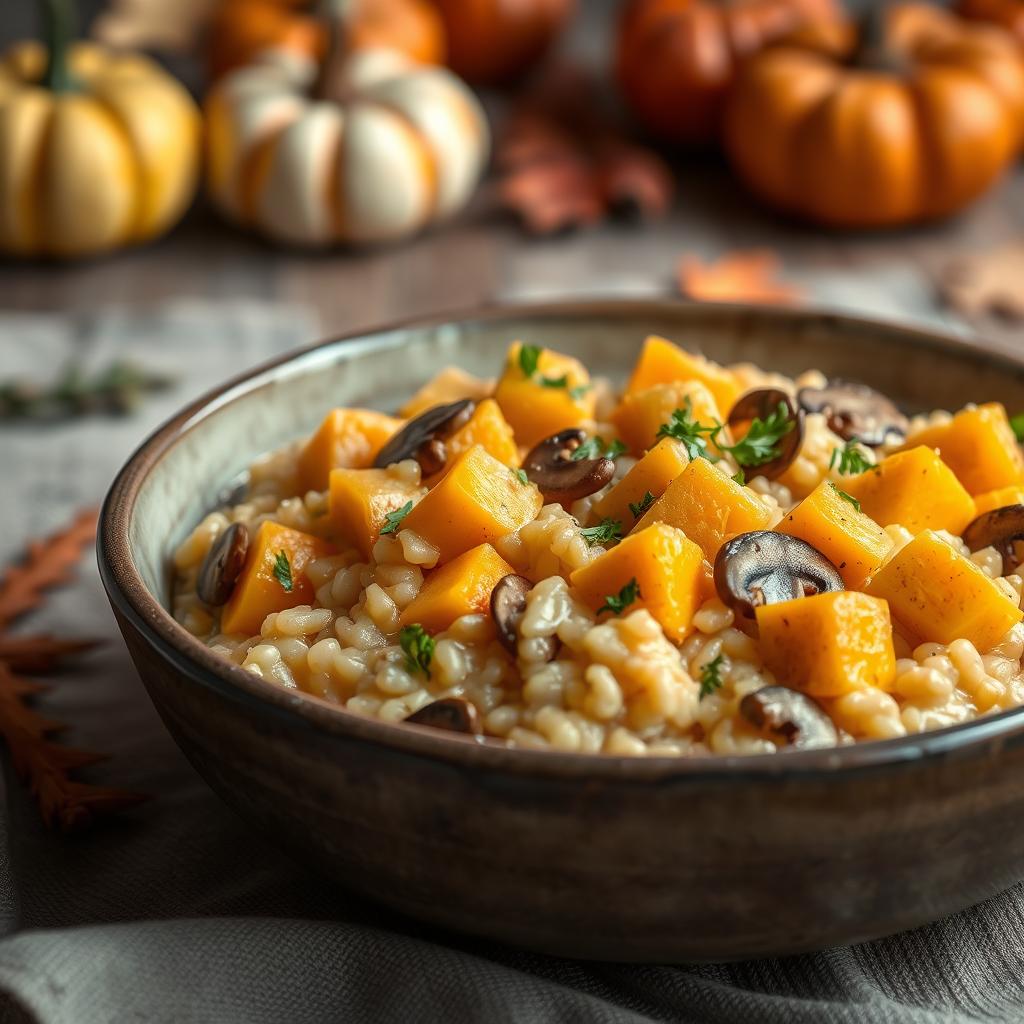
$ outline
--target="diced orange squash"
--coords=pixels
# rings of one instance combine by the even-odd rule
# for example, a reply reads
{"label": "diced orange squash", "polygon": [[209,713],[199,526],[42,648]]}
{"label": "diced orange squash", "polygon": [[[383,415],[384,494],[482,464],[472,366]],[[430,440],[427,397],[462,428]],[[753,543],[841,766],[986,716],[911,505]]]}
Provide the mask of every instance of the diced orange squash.
{"label": "diced orange squash", "polygon": [[615,596],[634,579],[639,586],[640,597],[624,610],[624,614],[643,607],[658,621],[669,638],[678,642],[690,632],[692,617],[700,606],[703,571],[703,555],[699,547],[676,528],[659,523],[634,533],[587,565],[573,572],[569,580],[585,603],[597,612],[610,596]]}
{"label": "diced orange squash", "polygon": [[[517,442],[527,448],[560,431],[593,419],[596,399],[590,384],[590,376],[583,364],[571,357],[546,349],[541,350],[536,373],[528,380],[520,364],[521,342],[516,342],[510,347],[504,372],[498,382],[495,397],[506,419],[513,428]],[[565,378],[565,386],[547,386],[540,381],[557,381]]]}
{"label": "diced orange squash", "polygon": [[419,593],[403,612],[400,620],[402,626],[418,623],[431,634],[445,630],[458,618],[464,615],[488,612],[491,593],[500,579],[516,571],[495,550],[490,544],[483,544],[471,549],[428,575]]}
{"label": "diced orange squash", "polygon": [[780,684],[792,687],[815,697],[833,697],[869,687],[890,690],[895,677],[895,657],[889,608],[884,600],[857,592],[842,590],[756,607],[760,651],[766,664]]}
{"label": "diced orange squash", "polygon": [[958,413],[949,423],[926,428],[910,436],[904,448],[922,445],[938,449],[942,459],[952,470],[969,493],[973,495],[1020,483],[1024,480],[1024,459],[1011,427],[1004,407],[998,403],[988,403]]}
{"label": "diced orange squash", "polygon": [[712,394],[719,409],[728,414],[741,392],[741,388],[734,375],[728,370],[698,354],[691,354],[666,339],[652,335],[647,338],[626,389],[627,393],[644,390],[655,385],[693,380],[703,383]]}
{"label": "diced orange squash", "polygon": [[490,542],[517,530],[536,517],[544,501],[533,483],[523,483],[514,471],[497,460],[479,444],[457,457],[445,474],[403,521],[402,528],[411,529],[440,550],[439,564],[447,562],[473,547]]}
{"label": "diced orange squash", "polygon": [[387,514],[399,509],[422,494],[424,490],[398,478],[386,469],[335,469],[330,473],[329,496],[329,510],[339,541],[357,548],[367,558],[386,524]]}
{"label": "diced orange squash", "polygon": [[668,384],[661,384],[625,395],[611,417],[622,438],[634,453],[641,454],[656,443],[659,428],[670,421],[675,410],[685,408],[688,400],[691,418],[703,425],[712,427],[722,420],[719,408],[708,388],[700,381],[689,380]]}
{"label": "diced orange squash", "polygon": [[518,448],[512,429],[495,400],[486,399],[479,403],[470,420],[445,442],[449,455],[449,463],[460,454],[477,444],[482,445],[494,458],[506,465],[515,468],[520,463]]}
{"label": "diced orange squash", "polygon": [[[312,603],[315,596],[314,588],[304,571],[310,561],[334,553],[334,547],[323,539],[268,521],[263,521],[249,547],[245,564],[230,598],[222,610],[221,629],[225,634],[258,635],[266,615],[299,605]],[[275,566],[282,551],[287,558],[292,584],[290,592],[275,573]]]}
{"label": "diced orange squash", "polygon": [[893,546],[893,541],[877,523],[845,499],[831,482],[823,481],[787,515],[776,528],[780,532],[801,538],[812,545],[829,558],[838,569],[849,590],[861,590],[868,577],[878,569]]}
{"label": "diced orange squash", "polygon": [[994,647],[1023,616],[1016,602],[1007,597],[971,560],[961,555],[932,531],[921,533],[899,551],[876,573],[867,586],[867,592],[888,601],[894,619],[911,642],[949,643],[958,638],[968,639],[983,653]]}
{"label": "diced orange squash", "polygon": [[636,530],[643,530],[655,522],[662,522],[681,529],[687,537],[698,545],[707,559],[713,563],[721,544],[737,534],[768,528],[772,512],[750,489],[738,484],[705,458],[693,459],[648,511],[637,525]]}
{"label": "diced orange squash", "polygon": [[365,468],[372,465],[374,459],[387,440],[402,427],[403,421],[373,410],[338,408],[328,413],[318,429],[307,442],[300,452],[297,460],[299,484],[303,491],[328,489],[330,470],[337,468]]}
{"label": "diced orange squash", "polygon": [[410,419],[435,406],[449,403],[468,398],[480,401],[492,394],[494,385],[493,381],[479,378],[456,366],[449,366],[439,372],[413,395],[400,410],[402,416]]}
{"label": "diced orange squash", "polygon": [[979,494],[974,498],[975,506],[975,514],[979,516],[993,510],[1017,504],[1024,504],[1024,485],[999,488]]}
{"label": "diced orange squash", "polygon": [[955,475],[931,447],[920,446],[890,455],[869,470],[844,480],[840,487],[860,502],[863,512],[882,526],[899,524],[915,534],[927,529],[943,529],[958,534],[975,516],[974,502]]}
{"label": "diced orange squash", "polygon": [[598,519],[609,519],[619,521],[623,527],[623,532],[628,533],[638,521],[629,505],[640,505],[648,492],[656,499],[660,497],[669,485],[685,468],[689,461],[685,445],[673,438],[665,437],[650,449],[602,499],[593,506],[594,516]]}

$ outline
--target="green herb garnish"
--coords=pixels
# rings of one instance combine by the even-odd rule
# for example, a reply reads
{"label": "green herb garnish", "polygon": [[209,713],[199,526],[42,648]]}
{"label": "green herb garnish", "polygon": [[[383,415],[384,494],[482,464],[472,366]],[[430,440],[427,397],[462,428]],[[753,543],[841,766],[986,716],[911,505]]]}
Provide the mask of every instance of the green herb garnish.
{"label": "green herb garnish", "polygon": [[276,556],[273,569],[274,576],[285,592],[290,593],[294,590],[294,584],[291,566],[286,552],[282,549]]}
{"label": "green herb garnish", "polygon": [[630,510],[633,515],[635,520],[639,520],[653,504],[657,498],[649,491],[646,491],[640,502],[636,503],[629,503]]}
{"label": "green herb garnish", "polygon": [[406,668],[411,674],[421,670],[428,680],[431,678],[430,667],[435,647],[435,641],[424,629],[421,624],[414,624],[402,628],[399,638],[400,645],[406,656]]}
{"label": "green herb garnish", "polygon": [[1024,443],[1024,412],[1015,415],[1009,419],[1010,425],[1013,432],[1018,443]]}
{"label": "green herb garnish", "polygon": [[718,424],[711,439],[723,450],[730,452],[735,460],[740,466],[755,467],[771,462],[780,455],[779,441],[794,429],[795,420],[790,418],[788,404],[780,401],[775,411],[763,420],[759,416],[753,419],[747,433],[737,444],[730,446],[721,444],[718,440],[719,433],[724,429],[724,424]]}
{"label": "green herb garnish", "polygon": [[580,533],[590,546],[597,544],[610,544],[622,539],[622,523],[618,520],[604,517],[598,525],[582,529]]}
{"label": "green herb garnish", "polygon": [[568,375],[562,375],[561,377],[553,378],[543,377],[539,378],[539,382],[542,387],[554,389],[557,388],[568,388]]}
{"label": "green herb garnish", "polygon": [[834,489],[841,498],[850,504],[859,512],[861,511],[861,505],[860,501],[848,493],[839,488],[833,483],[829,481],[830,486]]}
{"label": "green herb garnish", "polygon": [[686,398],[683,407],[674,410],[669,421],[660,426],[657,434],[657,438],[672,437],[682,443],[691,459],[704,458],[713,462],[719,461],[718,457],[708,451],[707,444],[709,438],[715,440],[722,426],[706,426],[693,419],[691,399]]}
{"label": "green herb garnish", "polygon": [[834,448],[831,455],[829,465],[830,470],[837,466],[840,475],[851,475],[858,474],[872,468],[872,464],[864,454],[855,437],[845,442],[842,448]]}
{"label": "green herb garnish", "polygon": [[410,500],[400,508],[386,514],[386,525],[380,529],[380,535],[392,534],[396,532],[404,519],[411,511],[414,503]]}
{"label": "green herb garnish", "polygon": [[591,388],[592,384],[582,384],[570,388],[568,392],[571,399],[577,401],[583,397]]}
{"label": "green herb garnish", "polygon": [[741,468],[730,478],[735,482],[741,486],[745,486],[746,481],[745,476],[744,470]]}
{"label": "green herb garnish", "polygon": [[537,370],[542,349],[537,346],[521,345],[518,356],[519,365],[523,373],[527,379],[532,379]]}
{"label": "green herb garnish", "polygon": [[627,446],[620,440],[616,439],[606,446],[603,437],[596,436],[588,439],[580,444],[572,453],[571,457],[573,461],[580,461],[586,459],[608,458],[614,460],[628,450]]}
{"label": "green herb garnish", "polygon": [[721,674],[724,656],[720,654],[700,668],[700,700],[720,689],[724,684]]}
{"label": "green herb garnish", "polygon": [[619,616],[632,604],[643,597],[635,576],[615,595],[606,595],[604,604],[597,610],[599,615],[606,611]]}
{"label": "green herb garnish", "polygon": [[516,474],[517,478],[521,484],[526,485],[529,483],[529,477],[524,469],[520,468],[521,469],[516,470]]}

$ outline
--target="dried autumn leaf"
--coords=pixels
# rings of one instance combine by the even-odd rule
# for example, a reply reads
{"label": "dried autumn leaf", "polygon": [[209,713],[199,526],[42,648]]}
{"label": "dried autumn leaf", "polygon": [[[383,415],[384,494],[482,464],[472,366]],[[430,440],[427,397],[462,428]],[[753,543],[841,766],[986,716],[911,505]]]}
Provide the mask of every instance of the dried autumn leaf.
{"label": "dried autumn leaf", "polygon": [[1017,321],[1024,319],[1024,244],[1018,243],[962,257],[940,270],[939,291],[946,304],[965,316],[974,317],[989,313]]}
{"label": "dried autumn leaf", "polygon": [[0,634],[0,662],[5,663],[12,671],[29,674],[48,672],[56,668],[62,659],[78,654],[85,653],[99,645],[99,641],[84,639],[63,639],[47,634],[40,635],[10,636]]}
{"label": "dried autumn leaf", "polygon": [[793,304],[801,301],[802,293],[798,288],[778,280],[780,261],[774,253],[768,250],[752,250],[730,253],[713,262],[707,263],[692,254],[681,258],[677,273],[679,290],[690,299],[711,302],[746,302],[762,304]]}
{"label": "dried autumn leaf", "polygon": [[97,18],[92,31],[94,38],[107,45],[122,49],[146,49],[169,52],[188,52],[194,49],[209,22],[219,0],[175,0],[171,4],[165,0],[114,0]]}

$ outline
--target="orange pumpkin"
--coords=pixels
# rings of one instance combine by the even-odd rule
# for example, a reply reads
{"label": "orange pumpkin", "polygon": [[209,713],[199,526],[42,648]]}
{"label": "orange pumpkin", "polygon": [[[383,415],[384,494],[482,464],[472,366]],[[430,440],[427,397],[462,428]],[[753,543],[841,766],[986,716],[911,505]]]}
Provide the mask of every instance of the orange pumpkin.
{"label": "orange pumpkin", "polygon": [[511,78],[523,72],[540,58],[568,20],[575,6],[575,0],[433,0],[445,24],[449,65],[462,77],[475,83],[493,83]]}
{"label": "orange pumpkin", "polygon": [[1013,34],[1019,43],[1024,45],[1024,4],[1019,0],[960,0],[955,6],[957,13],[968,19],[991,23],[999,26]]}
{"label": "orange pumpkin", "polygon": [[833,20],[840,16],[836,0],[630,0],[624,10],[617,37],[617,75],[622,91],[633,112],[651,133],[672,142],[707,143],[716,139],[723,101],[739,62],[808,21]]}
{"label": "orange pumpkin", "polygon": [[[329,29],[321,12],[325,6],[313,0],[221,0],[209,26],[208,59],[210,74],[216,78],[235,68],[249,63],[260,51],[271,48],[287,49],[319,61],[326,55]],[[420,63],[442,63],[445,55],[444,30],[437,12],[428,0],[336,0],[335,6],[350,50],[385,48],[397,49]]]}
{"label": "orange pumpkin", "polygon": [[790,44],[763,52],[742,68],[728,105],[724,126],[725,145],[737,171],[760,197],[785,211],[822,224],[839,227],[885,227],[934,219],[957,212],[988,189],[1017,155],[1024,125],[1024,63],[1011,37],[994,27],[974,25],[926,4],[907,3],[878,12],[863,32],[833,26],[804,31]]}

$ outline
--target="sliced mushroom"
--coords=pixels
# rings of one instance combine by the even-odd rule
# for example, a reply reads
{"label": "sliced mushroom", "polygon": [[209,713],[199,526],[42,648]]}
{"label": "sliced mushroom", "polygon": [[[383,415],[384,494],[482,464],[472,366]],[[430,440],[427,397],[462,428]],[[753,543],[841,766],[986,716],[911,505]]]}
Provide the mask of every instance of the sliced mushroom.
{"label": "sliced mushroom", "polygon": [[714,579],[720,599],[742,617],[753,622],[756,607],[830,591],[840,591],[846,588],[837,569],[827,557],[807,542],[792,536],[771,531],[756,531],[739,535],[723,545],[715,560]]}
{"label": "sliced mushroom", "polygon": [[[499,641],[513,657],[517,657],[520,637],[519,626],[527,607],[527,596],[533,585],[530,580],[522,576],[511,574],[502,578],[492,591],[490,602],[491,614],[496,626]],[[543,654],[549,662],[556,655],[559,645],[558,637],[537,638],[543,641],[543,645],[539,647],[538,654]]]}
{"label": "sliced mushroom", "polygon": [[780,685],[764,687],[743,697],[739,706],[740,713],[750,722],[776,742],[781,742],[790,748],[801,749],[835,746],[839,740],[835,725],[818,703],[802,692]]}
{"label": "sliced mushroom", "polygon": [[760,465],[749,467],[751,475],[761,475],[770,480],[778,478],[792,463],[799,453],[804,437],[804,414],[802,409],[796,406],[788,393],[775,387],[749,391],[738,399],[728,416],[728,425],[732,428],[742,427],[757,418],[764,420],[775,413],[781,405],[785,407],[788,420],[793,421],[793,427],[779,439],[777,446],[779,454],[771,460]]}
{"label": "sliced mushroom", "polygon": [[546,501],[567,504],[594,493],[611,481],[615,468],[613,460],[606,458],[574,459],[573,454],[586,438],[585,432],[575,427],[562,431],[542,441],[529,452],[522,464],[528,478],[539,488]]}
{"label": "sliced mushroom", "polygon": [[962,538],[972,552],[991,546],[996,548],[1003,560],[1003,573],[1018,562],[1015,550],[1015,542],[1024,540],[1024,504],[1014,504],[991,510],[975,518],[963,531]]}
{"label": "sliced mushroom", "polygon": [[822,388],[801,388],[797,395],[798,403],[807,413],[824,413],[830,430],[847,440],[854,439],[869,447],[877,447],[889,440],[902,441],[906,436],[909,425],[906,417],[889,398],[865,384],[836,378]]}
{"label": "sliced mushroom", "polygon": [[431,407],[405,424],[405,426],[390,438],[380,451],[374,461],[374,468],[384,468],[407,459],[418,459],[426,476],[444,465],[447,455],[443,440],[465,425],[475,412],[476,403],[471,399],[463,399],[451,403]]}
{"label": "sliced mushroom", "polygon": [[216,607],[224,605],[230,597],[244,565],[249,545],[249,535],[245,525],[236,522],[222,532],[208,552],[201,566],[197,581],[197,594],[204,603]]}
{"label": "sliced mushroom", "polygon": [[442,730],[477,736],[482,735],[482,726],[476,706],[464,698],[452,697],[440,699],[426,705],[406,718],[406,722]]}

